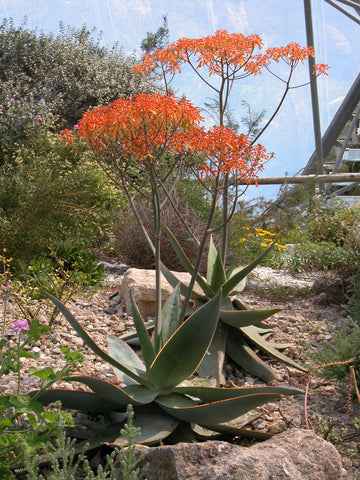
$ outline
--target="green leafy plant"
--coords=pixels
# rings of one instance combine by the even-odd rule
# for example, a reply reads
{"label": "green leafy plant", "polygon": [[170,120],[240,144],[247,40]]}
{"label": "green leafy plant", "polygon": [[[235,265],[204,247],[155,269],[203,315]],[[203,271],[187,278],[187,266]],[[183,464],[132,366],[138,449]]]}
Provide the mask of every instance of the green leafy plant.
{"label": "green leafy plant", "polygon": [[[220,251],[216,248],[211,238],[209,246],[206,279],[198,274],[196,278],[196,282],[203,292],[203,297],[192,292],[191,296],[195,304],[195,309],[206,302],[220,292],[221,296],[221,305],[219,315],[219,323],[212,342],[198,370],[202,375],[215,377],[219,383],[223,383],[223,376],[222,372],[225,354],[229,355],[233,361],[250,373],[268,382],[275,378],[275,372],[254,352],[254,347],[302,371],[306,371],[306,369],[281,353],[278,349],[285,349],[288,345],[277,345],[266,340],[272,331],[263,321],[279,311],[279,309],[261,310],[257,311],[248,309],[235,295],[241,293],[245,286],[246,278],[271,250],[274,245],[270,244],[263,253],[245,268],[238,267],[225,269],[221,259]],[[194,269],[175,237],[167,227],[163,226],[184,268],[192,274]],[[165,277],[171,285],[175,286],[180,281],[163,265],[162,270]],[[188,292],[188,288],[185,284],[181,284],[181,291],[184,296]]]}
{"label": "green leafy plant", "polygon": [[2,370],[0,374],[2,376],[14,371],[18,374],[17,392],[0,396],[0,478],[12,478],[10,470],[20,465],[25,455],[33,455],[52,439],[56,433],[56,426],[59,416],[63,416],[66,421],[71,423],[71,417],[60,409],[58,404],[57,410],[46,408],[37,400],[38,396],[58,380],[76,369],[83,357],[77,352],[71,352],[66,348],[62,349],[66,362],[62,370],[54,371],[50,366],[39,369],[33,367],[28,370],[28,374],[40,380],[40,388],[37,394],[32,396],[21,394],[20,372],[21,368],[20,358],[35,356],[22,348],[29,345],[29,337],[34,338],[33,323],[30,328],[30,332],[21,343],[16,350],[11,348],[2,350]]}
{"label": "green leafy plant", "polygon": [[276,387],[240,388],[216,388],[209,385],[209,379],[187,379],[195,372],[208,350],[217,327],[221,301],[220,292],[179,325],[181,305],[180,298],[180,287],[177,286],[165,305],[162,312],[163,321],[158,350],[151,339],[135,304],[132,298],[134,320],[141,347],[143,361],[127,343],[113,336],[108,336],[108,353],[101,350],[66,308],[55,297],[49,297],[89,348],[101,358],[112,365],[119,379],[126,386],[120,387],[100,379],[80,375],[65,377],[69,381],[81,383],[88,386],[93,392],[66,390],[47,390],[39,396],[40,401],[47,404],[59,399],[64,407],[89,411],[104,412],[114,412],[112,424],[102,436],[102,440],[118,445],[127,444],[121,433],[121,423],[124,418],[122,411],[127,404],[132,404],[135,412],[134,425],[141,427],[141,435],[136,442],[151,444],[166,438],[175,431],[186,431],[191,438],[198,427],[204,427],[213,432],[257,436],[255,432],[229,426],[228,421],[244,414],[268,401],[273,401],[287,395],[300,393],[297,389]]}
{"label": "green leafy plant", "polygon": [[[69,415],[62,411],[60,407],[45,409],[42,404],[37,401],[37,395],[31,396],[22,393],[22,366],[23,359],[36,359],[39,354],[31,349],[44,335],[49,334],[50,328],[40,323],[36,315],[27,319],[22,315],[27,312],[24,306],[18,319],[14,322],[10,331],[6,332],[7,307],[10,297],[15,297],[10,271],[10,260],[4,251],[0,258],[2,269],[0,276],[3,311],[0,344],[0,377],[4,378],[11,374],[17,377],[16,385],[12,393],[0,396],[0,478],[13,478],[12,469],[18,466],[26,455],[33,455],[55,435],[57,419],[61,416],[70,420]],[[31,366],[28,370],[28,375],[35,377],[39,383],[38,395],[40,394],[52,385],[60,378],[75,370],[82,361],[82,355],[78,352],[72,352],[67,348],[63,348],[62,352],[65,359],[65,365],[59,371],[55,371],[49,366],[39,369]]]}
{"label": "green leafy plant", "polygon": [[344,273],[348,276],[356,271],[357,260],[357,256],[347,249],[335,245],[329,242],[319,242],[305,241],[300,244],[296,245],[293,252],[284,258],[283,266],[292,273],[299,273],[317,270],[334,270],[340,273]]}
{"label": "green leafy plant", "polygon": [[143,459],[144,455],[135,458],[135,447],[133,439],[140,434],[140,429],[133,427],[133,406],[128,405],[126,414],[127,419],[122,431],[128,439],[128,445],[125,449],[116,448],[105,458],[105,465],[100,463],[95,470],[91,465],[87,456],[89,443],[78,444],[75,439],[68,436],[67,424],[61,416],[57,417],[56,428],[57,434],[53,441],[43,445],[43,452],[33,455],[26,452],[22,467],[16,469],[16,474],[22,478],[25,474],[27,480],[43,480],[47,479],[58,480],[74,480],[80,477],[89,480],[106,480],[114,478],[115,472],[121,470],[122,480],[143,480],[148,465],[138,466]]}
{"label": "green leafy plant", "polygon": [[343,321],[340,327],[334,328],[328,324],[328,329],[332,336],[331,340],[322,342],[320,349],[315,350],[310,347],[309,351],[309,355],[318,365],[315,371],[316,374],[326,379],[335,379],[343,392],[349,377],[349,367],[353,365],[355,373],[356,381],[360,385],[360,325],[350,319],[348,326]]}

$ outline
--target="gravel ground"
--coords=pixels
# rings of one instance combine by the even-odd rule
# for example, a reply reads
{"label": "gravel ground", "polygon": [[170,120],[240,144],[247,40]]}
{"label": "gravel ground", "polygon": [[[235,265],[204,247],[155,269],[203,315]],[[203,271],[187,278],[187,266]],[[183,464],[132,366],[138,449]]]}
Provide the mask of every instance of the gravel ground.
{"label": "gravel ground", "polygon": [[[279,308],[283,309],[267,321],[274,327],[273,339],[278,343],[293,343],[284,353],[298,362],[310,366],[313,362],[307,357],[304,341],[318,349],[322,341],[331,339],[325,322],[336,326],[346,319],[346,314],[340,306],[326,301],[326,293],[311,293],[314,277],[296,279],[281,272],[268,269],[258,269],[256,275],[248,283],[247,287],[241,296],[241,300],[251,308]],[[98,291],[87,295],[76,296],[67,306],[97,344],[106,350],[106,334],[119,335],[133,328],[132,318],[124,310],[124,306],[115,299],[109,300],[119,289],[121,282],[123,269],[113,268]],[[350,412],[346,405],[345,398],[337,390],[334,382],[326,381],[312,375],[303,373],[271,359],[266,360],[276,370],[277,378],[271,383],[278,385],[289,385],[305,389],[309,384],[309,393],[307,397],[307,416],[308,426],[316,429],[317,419],[321,418],[328,425],[336,424],[348,427],[351,434],[351,421],[360,415],[359,405],[354,398]],[[39,355],[38,359],[24,361],[22,372],[22,394],[37,388],[37,379],[26,374],[30,365],[39,368],[50,366],[58,371],[64,363],[60,347],[70,347],[85,354],[85,361],[80,368],[80,373],[94,376],[118,383],[111,367],[103,362],[84,346],[82,341],[60,315],[53,326],[52,335],[44,338],[33,348]],[[306,419],[303,395],[284,399],[277,403],[268,404],[259,410],[263,415],[252,424],[258,429],[278,433],[290,427],[306,427]],[[346,478],[350,480],[360,480],[360,438],[349,435],[336,445],[342,455],[343,465],[347,472]],[[240,386],[263,385],[263,383],[238,370],[230,362],[226,364],[228,381]],[[10,342],[16,347],[15,336],[11,336],[13,323],[18,314],[16,303],[10,299],[7,310],[6,323],[6,332],[10,337]],[[18,383],[15,374],[0,378],[0,390],[2,394],[13,393]],[[306,294],[298,296],[294,294],[300,287]],[[72,388],[68,383],[58,382],[55,387],[65,386]],[[44,307],[43,319],[46,323],[46,307]],[[285,292],[290,286],[293,290]]]}

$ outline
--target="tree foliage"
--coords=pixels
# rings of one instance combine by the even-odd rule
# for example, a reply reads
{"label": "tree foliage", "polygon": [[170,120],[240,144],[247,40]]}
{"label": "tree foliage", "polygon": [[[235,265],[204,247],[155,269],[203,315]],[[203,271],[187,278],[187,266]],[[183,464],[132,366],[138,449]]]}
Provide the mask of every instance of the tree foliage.
{"label": "tree foliage", "polygon": [[[4,125],[1,125],[1,133],[7,135],[9,142],[23,137],[26,127],[35,120],[43,120],[52,115],[61,126],[72,126],[85,110],[100,104],[107,104],[121,97],[128,97],[140,91],[151,91],[150,80],[133,75],[135,56],[125,56],[119,46],[115,45],[110,49],[101,45],[101,37],[94,39],[95,30],[90,30],[84,25],[80,30],[60,24],[60,30],[56,36],[39,31],[27,29],[25,23],[18,27],[14,26],[13,22],[4,20],[0,27],[0,106],[2,115],[7,115],[9,111],[15,115],[8,129],[4,131]],[[15,103],[16,111],[12,108]]]}

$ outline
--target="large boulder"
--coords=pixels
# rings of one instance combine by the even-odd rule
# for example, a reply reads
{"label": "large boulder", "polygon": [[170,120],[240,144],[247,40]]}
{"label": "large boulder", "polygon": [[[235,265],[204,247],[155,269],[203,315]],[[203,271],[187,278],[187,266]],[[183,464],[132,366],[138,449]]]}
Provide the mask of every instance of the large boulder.
{"label": "large boulder", "polygon": [[[341,480],[346,473],[342,467],[340,455],[334,446],[311,431],[298,429],[291,429],[266,441],[249,447],[243,447],[220,441],[211,441],[203,443],[182,443],[172,446],[162,446],[153,448],[140,445],[136,447],[136,457],[144,453],[144,458],[140,465],[148,464],[146,475],[147,480]],[[121,479],[121,469],[116,462],[112,478]]]}
{"label": "large boulder", "polygon": [[[131,290],[138,308],[144,319],[149,316],[154,316],[155,310],[155,284],[155,270],[151,270],[131,268],[126,271],[126,272],[122,281],[120,292],[121,301],[125,306],[127,313],[131,315],[130,290]],[[161,275],[161,288],[162,304],[166,303],[165,302],[173,291],[173,287],[168,283],[163,275]],[[172,272],[181,282],[187,285],[190,283],[191,275],[185,272]],[[194,290],[201,294],[203,293],[197,285]]]}

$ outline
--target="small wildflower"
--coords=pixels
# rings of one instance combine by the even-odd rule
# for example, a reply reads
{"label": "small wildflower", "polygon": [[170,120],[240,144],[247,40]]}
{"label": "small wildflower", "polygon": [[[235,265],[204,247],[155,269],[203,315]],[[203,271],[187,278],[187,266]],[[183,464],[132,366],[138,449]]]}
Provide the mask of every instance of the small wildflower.
{"label": "small wildflower", "polygon": [[32,118],[35,120],[42,120],[43,119],[41,115],[36,115]]}
{"label": "small wildflower", "polygon": [[1,108],[0,109],[0,114],[4,113],[3,112]]}
{"label": "small wildflower", "polygon": [[247,240],[243,237],[242,239],[241,237],[239,241],[242,243],[246,241]]}
{"label": "small wildflower", "polygon": [[15,101],[15,99],[14,98],[10,98],[9,102],[10,100],[10,103],[14,103]]}
{"label": "small wildflower", "polygon": [[16,320],[14,324],[13,329],[18,332],[24,331],[28,331],[30,327],[29,326],[28,322],[25,320]]}
{"label": "small wildflower", "polygon": [[301,209],[298,205],[295,209],[297,211],[301,211]]}
{"label": "small wildflower", "polygon": [[1,288],[1,290],[10,290],[11,288],[11,286],[9,285],[2,285]]}
{"label": "small wildflower", "polygon": [[254,234],[253,233],[249,233],[248,236],[249,238],[253,238],[254,236]]}
{"label": "small wildflower", "polygon": [[260,243],[260,246],[264,248],[266,248],[268,246],[267,243],[262,243],[264,242]]}
{"label": "small wildflower", "polygon": [[77,130],[79,127],[78,123],[77,125],[76,123],[73,127],[74,130]]}

